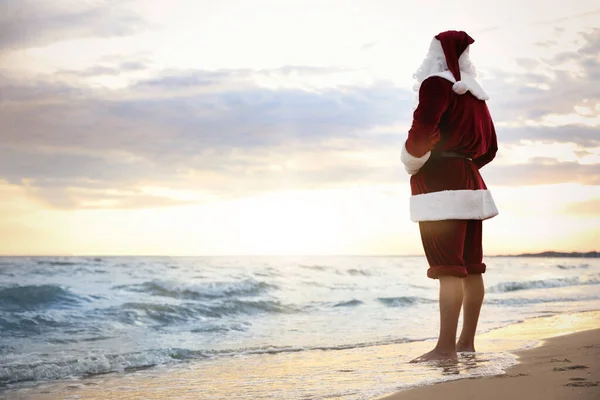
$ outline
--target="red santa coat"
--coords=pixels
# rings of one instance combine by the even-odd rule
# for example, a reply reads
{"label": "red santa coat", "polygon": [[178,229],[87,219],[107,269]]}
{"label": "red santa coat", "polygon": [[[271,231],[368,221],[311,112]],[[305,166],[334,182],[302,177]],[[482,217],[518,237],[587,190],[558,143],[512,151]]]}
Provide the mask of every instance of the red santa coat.
{"label": "red santa coat", "polygon": [[[476,81],[466,73],[462,72],[461,84],[466,86],[467,93],[459,95],[452,89],[456,81],[450,70],[430,76],[424,80],[419,91],[419,104],[414,113],[413,122],[403,149],[401,158],[408,173],[412,175],[410,181],[411,187],[410,212],[412,221],[431,221],[452,219],[469,220],[484,220],[496,216],[498,212],[492,196],[478,170],[494,159],[497,151],[497,139],[492,119],[485,101],[488,97]],[[455,153],[464,157],[437,157],[442,153]]]}

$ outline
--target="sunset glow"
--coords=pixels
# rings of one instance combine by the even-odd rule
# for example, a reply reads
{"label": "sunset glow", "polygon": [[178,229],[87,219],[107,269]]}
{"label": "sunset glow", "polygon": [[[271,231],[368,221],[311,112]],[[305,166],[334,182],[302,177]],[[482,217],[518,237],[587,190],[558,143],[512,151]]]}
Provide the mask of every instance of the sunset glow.
{"label": "sunset glow", "polygon": [[550,250],[565,251],[596,251],[600,228],[600,12],[596,1],[571,1],[552,8],[542,1],[494,3],[494,11],[484,1],[428,2],[438,13],[401,1],[191,1],[8,1],[1,17],[0,66],[0,255],[106,254],[222,255],[279,254],[423,254],[417,227],[408,215],[409,179],[399,160],[415,104],[412,76],[424,56],[432,36],[445,29],[467,30],[475,40],[471,53],[496,124],[500,148],[497,159],[481,171],[496,200],[500,215],[484,224],[485,250],[489,255]]}

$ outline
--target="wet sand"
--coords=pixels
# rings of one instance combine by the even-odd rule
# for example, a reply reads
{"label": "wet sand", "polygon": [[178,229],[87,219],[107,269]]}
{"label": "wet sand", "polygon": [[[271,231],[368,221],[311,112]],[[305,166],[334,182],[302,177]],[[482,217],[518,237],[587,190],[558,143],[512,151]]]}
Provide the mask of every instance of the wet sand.
{"label": "wet sand", "polygon": [[[430,399],[459,400],[481,398],[488,400],[525,399],[529,400],[588,399],[600,400],[600,329],[593,329],[551,338],[544,341],[541,346],[517,353],[519,364],[508,369],[505,374],[495,376],[446,382],[430,386],[418,387],[383,397],[380,400],[413,400]],[[511,335],[547,337],[561,331],[576,331],[580,327],[566,316],[562,318],[530,320],[506,329],[490,332],[491,336]],[[572,320],[578,317],[574,314]]]}

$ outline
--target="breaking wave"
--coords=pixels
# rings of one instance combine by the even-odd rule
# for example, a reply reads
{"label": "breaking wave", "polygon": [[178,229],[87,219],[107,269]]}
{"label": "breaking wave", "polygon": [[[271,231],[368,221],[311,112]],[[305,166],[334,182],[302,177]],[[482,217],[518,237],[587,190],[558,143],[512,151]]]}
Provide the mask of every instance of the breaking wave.
{"label": "breaking wave", "polygon": [[71,266],[78,265],[78,263],[76,262],[68,261],[64,261],[44,260],[38,260],[35,262],[39,265],[58,266]]}
{"label": "breaking wave", "polygon": [[109,308],[101,311],[104,315],[121,323],[129,325],[172,325],[207,318],[217,318],[242,314],[277,313],[293,313],[299,311],[292,306],[284,305],[278,301],[264,300],[253,301],[236,299],[231,299],[226,301],[207,304],[195,303],[171,304],[134,302],[125,303],[118,307]]}
{"label": "breaking wave", "polygon": [[84,301],[88,301],[88,299],[81,296],[76,295],[64,287],[56,285],[29,285],[25,286],[13,286],[0,289],[0,310],[7,311],[29,311],[47,308],[66,307],[74,306]]}
{"label": "breaking wave", "polygon": [[336,307],[349,307],[358,306],[364,304],[363,301],[355,299],[347,301],[338,303],[333,306]]}
{"label": "breaking wave", "polygon": [[501,293],[518,291],[531,289],[550,288],[583,285],[588,285],[599,284],[600,280],[598,276],[592,277],[577,277],[561,278],[542,280],[537,280],[517,282],[504,282],[493,286],[487,289],[488,292],[493,293]]}
{"label": "breaking wave", "polygon": [[135,285],[122,285],[113,287],[113,289],[120,289],[135,292],[141,292],[159,296],[180,299],[195,300],[211,298],[219,298],[237,296],[252,296],[257,295],[277,287],[262,281],[258,281],[251,279],[241,281],[225,282],[204,282],[192,284],[186,284],[177,282],[154,280]]}
{"label": "breaking wave", "polygon": [[382,303],[386,306],[391,307],[401,307],[408,306],[421,303],[431,303],[437,301],[421,297],[411,296],[406,296],[404,297],[379,297],[377,300]]}
{"label": "breaking wave", "polygon": [[126,372],[149,368],[159,365],[170,364],[183,361],[198,360],[220,357],[229,357],[243,355],[249,355],[291,353],[317,350],[322,351],[335,351],[389,344],[404,343],[414,341],[404,338],[375,342],[369,342],[332,346],[270,346],[206,351],[177,348],[158,349],[145,352],[138,352],[115,354],[100,354],[52,362],[34,362],[27,364],[15,364],[0,368],[0,387],[19,382],[39,380],[46,381],[60,379],[68,376],[75,377],[83,377],[118,372]]}

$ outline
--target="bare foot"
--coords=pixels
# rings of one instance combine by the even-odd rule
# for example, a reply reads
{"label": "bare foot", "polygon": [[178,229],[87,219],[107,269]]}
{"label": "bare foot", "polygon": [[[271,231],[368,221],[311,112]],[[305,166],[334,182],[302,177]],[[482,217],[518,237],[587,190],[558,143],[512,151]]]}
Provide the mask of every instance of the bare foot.
{"label": "bare foot", "polygon": [[420,356],[410,361],[410,363],[416,363],[432,361],[457,361],[458,359],[456,351],[450,352],[441,351],[437,349],[433,349],[433,350]]}
{"label": "bare foot", "polygon": [[456,351],[459,352],[476,352],[476,351],[474,347],[474,343],[464,343],[459,341],[456,345]]}

